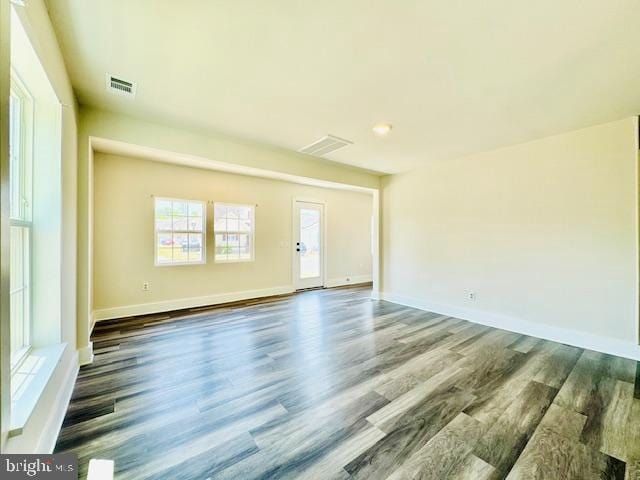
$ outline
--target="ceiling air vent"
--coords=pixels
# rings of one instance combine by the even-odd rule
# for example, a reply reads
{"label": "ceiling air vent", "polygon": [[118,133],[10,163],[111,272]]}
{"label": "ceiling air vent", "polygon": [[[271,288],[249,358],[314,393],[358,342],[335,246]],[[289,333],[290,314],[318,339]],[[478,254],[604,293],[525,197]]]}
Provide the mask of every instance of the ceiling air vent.
{"label": "ceiling air vent", "polygon": [[353,144],[353,142],[332,135],[328,135],[299,150],[302,153],[317,156],[324,156],[346,146]]}
{"label": "ceiling air vent", "polygon": [[125,96],[134,97],[136,90],[136,85],[132,82],[122,79],[112,75],[107,75],[106,82],[107,90],[112,93]]}

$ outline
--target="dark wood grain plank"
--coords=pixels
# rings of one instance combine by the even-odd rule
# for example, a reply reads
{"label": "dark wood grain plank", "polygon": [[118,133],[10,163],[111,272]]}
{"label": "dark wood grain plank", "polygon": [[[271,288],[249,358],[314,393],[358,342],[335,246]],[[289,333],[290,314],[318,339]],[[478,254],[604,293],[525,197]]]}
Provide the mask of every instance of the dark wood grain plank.
{"label": "dark wood grain plank", "polygon": [[55,450],[78,453],[82,479],[91,458],[114,459],[119,479],[291,479],[344,480],[348,478],[391,479],[575,479],[636,478],[640,475],[640,377],[636,362],[372,299],[369,286],[308,291],[296,294],[99,322],[93,333],[95,362],[81,369]]}

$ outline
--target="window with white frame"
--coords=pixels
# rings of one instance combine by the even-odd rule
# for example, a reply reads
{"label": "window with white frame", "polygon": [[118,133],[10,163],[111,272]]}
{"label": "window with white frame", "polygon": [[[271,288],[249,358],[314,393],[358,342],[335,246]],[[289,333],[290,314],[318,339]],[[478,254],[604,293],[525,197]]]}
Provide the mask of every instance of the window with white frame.
{"label": "window with white frame", "polygon": [[164,198],[155,198],[155,264],[159,266],[168,265],[201,264],[206,262],[204,235],[206,219],[206,203],[201,201]]}
{"label": "window with white frame", "polygon": [[25,87],[16,76],[12,74],[10,93],[9,155],[10,163],[10,334],[11,364],[14,369],[28,353],[31,345],[31,262],[32,216],[31,212],[32,182],[31,134],[32,128],[32,99]]}
{"label": "window with white frame", "polygon": [[254,258],[254,229],[255,209],[253,205],[247,205],[224,203],[219,203],[215,202],[214,208],[215,262],[235,262],[252,261]]}

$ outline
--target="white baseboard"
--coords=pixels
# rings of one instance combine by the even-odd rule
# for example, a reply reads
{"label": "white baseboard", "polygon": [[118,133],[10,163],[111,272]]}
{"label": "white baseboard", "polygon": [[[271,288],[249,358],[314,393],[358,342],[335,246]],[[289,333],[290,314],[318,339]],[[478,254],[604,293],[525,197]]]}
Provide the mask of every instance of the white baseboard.
{"label": "white baseboard", "polygon": [[41,453],[52,453],[54,450],[73,391],[79,368],[77,351],[73,356],[64,375],[64,381],[52,405],[48,406],[50,412],[49,419],[42,431],[36,452]]}
{"label": "white baseboard", "polygon": [[325,283],[325,288],[331,288],[340,286],[351,285],[366,283],[372,282],[372,275],[356,275],[358,276],[340,277],[332,278],[328,279]]}
{"label": "white baseboard", "polygon": [[141,304],[129,305],[102,309],[98,309],[93,312],[93,317],[96,322],[99,321],[124,317],[157,313],[187,308],[191,308],[245,300],[264,297],[287,294],[294,292],[294,287],[290,285],[252,290],[186,298]]}
{"label": "white baseboard", "polygon": [[579,347],[635,360],[640,360],[640,346],[634,343],[612,338],[603,337],[584,332],[529,321],[494,313],[480,311],[464,307],[432,303],[426,300],[387,292],[379,292],[379,299],[439,314],[453,317],[496,328]]}
{"label": "white baseboard", "polygon": [[78,350],[78,360],[80,366],[89,364],[93,362],[94,355],[93,352],[93,345],[90,341],[88,345]]}

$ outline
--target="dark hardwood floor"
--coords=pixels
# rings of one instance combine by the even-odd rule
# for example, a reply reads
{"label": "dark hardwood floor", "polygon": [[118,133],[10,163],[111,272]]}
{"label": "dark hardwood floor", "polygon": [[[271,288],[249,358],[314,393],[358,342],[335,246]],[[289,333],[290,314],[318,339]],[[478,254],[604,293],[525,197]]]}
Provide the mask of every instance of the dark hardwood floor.
{"label": "dark hardwood floor", "polygon": [[304,478],[327,479],[605,479],[640,478],[640,382],[636,362],[433,314],[382,301],[371,301],[369,287],[312,291],[231,305],[99,322],[94,331],[95,362],[81,369],[56,450],[78,453],[83,474],[90,458],[114,459],[118,479],[249,479]]}

